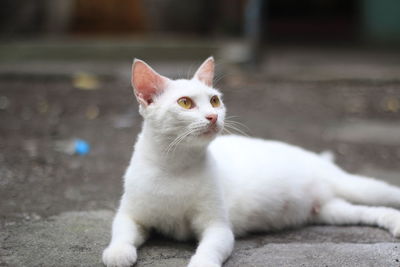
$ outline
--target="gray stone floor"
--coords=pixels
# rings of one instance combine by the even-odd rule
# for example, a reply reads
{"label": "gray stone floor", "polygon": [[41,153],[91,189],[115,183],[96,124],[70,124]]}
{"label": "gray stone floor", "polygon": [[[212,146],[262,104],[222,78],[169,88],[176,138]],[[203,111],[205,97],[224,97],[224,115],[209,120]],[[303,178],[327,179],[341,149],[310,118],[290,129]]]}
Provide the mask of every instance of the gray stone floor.
{"label": "gray stone floor", "polygon": [[[278,233],[262,234],[254,235],[237,241],[232,257],[226,262],[225,266],[344,266],[398,266],[400,258],[399,252],[400,244],[386,232],[379,229],[367,227],[354,227],[313,226],[300,229],[289,230]],[[99,255],[109,239],[108,229],[111,222],[113,213],[107,210],[79,212],[65,212],[47,219],[31,218],[20,223],[8,225],[7,233],[3,233],[1,237],[6,244],[1,251],[3,264],[13,266],[101,266]],[[139,251],[139,262],[136,266],[185,266],[195,248],[194,243],[180,243],[158,238],[152,240]]]}
{"label": "gray stone floor", "polygon": [[[130,58],[125,61],[52,61],[0,62],[0,266],[101,266],[100,255],[108,240],[111,220],[121,192],[121,176],[132,152],[132,146],[142,123],[129,84]],[[272,48],[259,71],[247,73],[227,64],[218,65],[220,81],[216,85],[223,90],[229,114],[248,127],[247,132],[253,136],[281,140],[317,151],[330,150],[335,154],[338,164],[348,171],[370,175],[400,186],[400,56],[396,51],[365,51],[361,50]],[[383,230],[367,227],[309,226],[276,233],[262,233],[238,240],[233,254],[225,266],[400,266],[400,243]],[[155,237],[139,251],[139,266],[185,266],[195,247],[194,243],[182,243]],[[92,146],[91,154],[82,157],[67,155],[54,150],[54,142],[74,137],[86,139]],[[173,62],[149,61],[161,73],[171,77],[184,76],[195,69],[197,62],[185,61]],[[94,90],[79,90],[74,84],[75,73],[84,71],[97,75],[99,86]]]}

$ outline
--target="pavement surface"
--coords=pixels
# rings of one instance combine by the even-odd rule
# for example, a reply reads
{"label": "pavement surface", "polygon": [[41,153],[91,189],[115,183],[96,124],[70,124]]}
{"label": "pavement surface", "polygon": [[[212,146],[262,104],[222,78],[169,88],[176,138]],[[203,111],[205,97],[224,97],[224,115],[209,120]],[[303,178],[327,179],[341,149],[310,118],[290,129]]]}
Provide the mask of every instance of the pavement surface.
{"label": "pavement surface", "polygon": [[[122,188],[121,177],[128,162],[141,122],[129,82],[131,58],[110,61],[106,58],[97,61],[72,59],[63,61],[58,58],[43,61],[33,57],[25,61],[11,56],[0,64],[0,266],[101,266],[100,256],[109,239],[111,222]],[[244,72],[224,61],[218,66],[217,87],[222,89],[229,114],[248,127],[244,129],[251,136],[281,140],[319,152],[329,150],[335,154],[337,163],[348,171],[376,177],[400,186],[400,53],[393,51],[326,49],[272,48],[258,71]],[[237,241],[234,252],[224,266],[400,266],[400,243],[383,230],[369,227],[308,226],[275,233],[258,233]],[[181,243],[155,236],[139,251],[138,266],[185,266],[195,249],[195,242]],[[172,77],[186,77],[195,70],[200,60],[193,62],[186,57],[175,61],[148,61],[161,74]],[[81,138],[87,140],[93,147],[87,156],[69,155],[56,150],[57,141]]]}

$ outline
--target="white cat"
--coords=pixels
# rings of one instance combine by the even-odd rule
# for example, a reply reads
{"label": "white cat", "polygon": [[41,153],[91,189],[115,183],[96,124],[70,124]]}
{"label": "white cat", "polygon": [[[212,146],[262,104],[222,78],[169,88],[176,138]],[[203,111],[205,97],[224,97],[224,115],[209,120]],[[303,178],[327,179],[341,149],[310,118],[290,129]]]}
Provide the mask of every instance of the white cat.
{"label": "white cat", "polygon": [[144,243],[151,229],[179,240],[184,240],[195,237],[199,240],[198,248],[189,263],[189,267],[220,267],[232,252],[235,236],[240,236],[252,231],[266,231],[309,223],[328,224],[357,224],[374,225],[387,229],[396,237],[400,237],[400,212],[394,208],[400,208],[400,189],[377,180],[347,173],[326,158],[300,148],[283,143],[233,135],[216,137],[224,129],[225,108],[221,99],[221,93],[212,87],[214,72],[214,61],[211,56],[200,67],[192,79],[171,80],[158,74],[143,61],[135,60],[132,69],[132,83],[144,121],[130,164],[125,173],[124,193],[113,223],[111,243],[103,252],[103,263],[108,266],[131,266],[137,261],[137,248]]}

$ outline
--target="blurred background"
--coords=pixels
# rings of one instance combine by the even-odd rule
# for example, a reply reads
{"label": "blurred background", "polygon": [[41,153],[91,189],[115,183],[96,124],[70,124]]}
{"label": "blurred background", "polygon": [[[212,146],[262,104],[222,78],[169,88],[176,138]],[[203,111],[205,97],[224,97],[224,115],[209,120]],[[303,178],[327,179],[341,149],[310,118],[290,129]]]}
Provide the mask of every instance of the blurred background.
{"label": "blurred background", "polygon": [[[379,178],[400,186],[400,0],[199,0],[2,0],[0,4],[0,244],[0,266],[94,266],[99,260],[98,254],[108,241],[109,222],[122,191],[122,175],[127,165],[142,121],[130,85],[130,71],[133,58],[144,59],[161,74],[173,78],[190,78],[200,63],[212,54],[216,59],[217,71],[215,86],[223,91],[229,117],[245,125],[240,129],[252,136],[284,141],[318,152],[329,150],[335,154],[337,163],[346,170]],[[46,230],[49,216],[84,210],[79,216],[96,216],[98,210],[108,210],[107,216],[97,217],[82,227],[72,219],[71,229],[61,223],[51,235]],[[91,240],[86,234],[91,229],[97,229]]]}
{"label": "blurred background", "polygon": [[[400,1],[396,0],[194,0],[188,1],[164,0],[2,0],[0,6],[0,213],[1,220],[31,220],[71,210],[114,209],[121,192],[121,177],[128,162],[141,122],[130,86],[130,68],[134,57],[144,59],[160,73],[173,78],[191,76],[202,61],[212,54],[216,57],[217,67],[216,87],[222,89],[229,114],[248,127],[241,129],[252,136],[281,140],[318,152],[330,149],[336,156],[337,162],[347,170],[377,177],[400,185]],[[83,140],[83,152],[74,151],[76,138]]]}

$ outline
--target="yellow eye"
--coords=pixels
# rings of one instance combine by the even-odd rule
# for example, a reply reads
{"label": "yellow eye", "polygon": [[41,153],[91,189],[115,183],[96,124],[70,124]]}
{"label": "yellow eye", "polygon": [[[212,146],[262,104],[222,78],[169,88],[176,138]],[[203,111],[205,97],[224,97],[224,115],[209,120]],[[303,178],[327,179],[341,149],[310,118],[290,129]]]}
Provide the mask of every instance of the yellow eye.
{"label": "yellow eye", "polygon": [[219,107],[220,105],[220,101],[218,97],[219,96],[213,96],[210,100],[211,105],[214,107]]}
{"label": "yellow eye", "polygon": [[190,98],[186,97],[182,97],[178,99],[177,103],[182,107],[186,109],[190,109],[194,107],[193,101]]}

